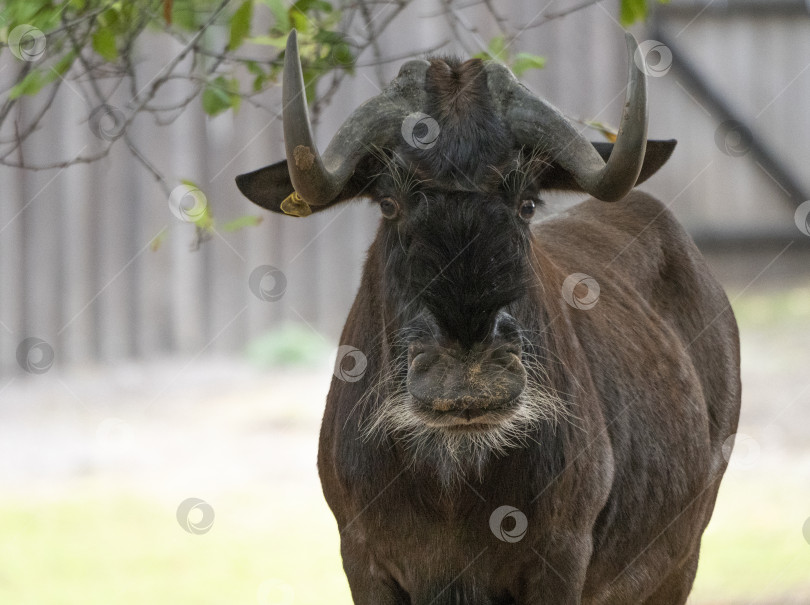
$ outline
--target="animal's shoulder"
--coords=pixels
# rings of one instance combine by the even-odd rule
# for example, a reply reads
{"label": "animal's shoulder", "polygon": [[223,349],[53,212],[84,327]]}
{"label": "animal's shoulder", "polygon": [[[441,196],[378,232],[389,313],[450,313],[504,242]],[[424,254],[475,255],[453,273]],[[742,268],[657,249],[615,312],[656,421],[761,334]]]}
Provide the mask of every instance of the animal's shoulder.
{"label": "animal's shoulder", "polygon": [[657,273],[657,268],[674,254],[692,256],[697,252],[691,240],[669,209],[662,203],[648,194],[634,190],[623,201],[611,203],[590,199],[553,218],[538,223],[534,232],[539,245],[564,268],[571,263],[606,266],[619,271],[624,268],[637,274],[646,268]]}
{"label": "animal's shoulder", "polygon": [[594,199],[588,200],[553,218],[539,223],[534,231],[538,245],[563,274],[583,273],[592,276],[605,286],[612,283],[624,290],[629,296],[631,292],[651,303],[666,289],[680,285],[692,289],[697,282],[712,281],[701,255],[689,236],[668,208],[650,195],[635,191],[618,203],[606,203]]}
{"label": "animal's shoulder", "polygon": [[648,194],[640,191],[633,191],[621,201],[612,203],[604,202],[591,198],[550,219],[538,223],[534,231],[541,240],[551,241],[566,240],[575,237],[598,238],[603,241],[641,240],[641,243],[651,243],[653,238],[660,238],[664,240],[679,240],[684,236],[683,230],[669,209],[660,201]]}

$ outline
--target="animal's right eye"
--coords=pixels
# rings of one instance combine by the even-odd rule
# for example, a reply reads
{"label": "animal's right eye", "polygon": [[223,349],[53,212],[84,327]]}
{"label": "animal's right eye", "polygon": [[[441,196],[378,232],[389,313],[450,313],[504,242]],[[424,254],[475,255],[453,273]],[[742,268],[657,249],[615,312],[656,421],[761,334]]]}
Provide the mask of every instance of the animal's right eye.
{"label": "animal's right eye", "polygon": [[519,209],[519,216],[524,220],[528,221],[534,216],[536,208],[536,202],[532,199],[526,199],[521,202]]}
{"label": "animal's right eye", "polygon": [[398,217],[400,212],[400,207],[398,202],[393,197],[383,197],[379,203],[381,211],[384,218],[389,219],[394,219]]}

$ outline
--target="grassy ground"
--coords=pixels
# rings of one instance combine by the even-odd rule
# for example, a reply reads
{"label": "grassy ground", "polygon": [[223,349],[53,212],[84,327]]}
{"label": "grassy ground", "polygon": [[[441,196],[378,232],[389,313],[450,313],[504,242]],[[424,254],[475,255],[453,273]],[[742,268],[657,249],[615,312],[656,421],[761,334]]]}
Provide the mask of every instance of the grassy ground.
{"label": "grassy ground", "polygon": [[[54,378],[47,389],[16,383],[5,390],[0,418],[0,604],[25,605],[242,605],[349,605],[351,601],[339,561],[337,528],[322,498],[314,467],[318,420],[329,371],[226,375],[216,384],[209,367],[203,367],[187,382],[172,375],[152,377],[157,398],[131,387],[146,380],[142,374],[113,380],[108,391],[100,390],[95,376]],[[810,290],[797,289],[777,295],[746,295],[734,302],[744,332],[743,363],[748,397],[741,427],[753,443],[727,473],[713,518],[704,538],[701,564],[691,603],[720,605],[810,603],[810,547],[801,530],[810,515],[810,451],[805,449],[809,412],[803,364],[808,358]],[[182,530],[174,516],[179,502],[195,495],[212,504],[216,519],[209,532],[197,535]],[[128,428],[111,447],[109,434],[99,434],[113,411]]]}
{"label": "grassy ground", "polygon": [[340,568],[337,533],[333,520],[317,494],[298,494],[288,501],[279,501],[278,494],[256,492],[232,493],[214,501],[217,516],[210,531],[200,536],[180,530],[175,517],[176,504],[124,492],[108,493],[86,483],[78,493],[53,501],[6,503],[0,511],[0,603],[31,605],[187,604],[194,605],[252,604],[271,605],[351,603],[346,582]]}
{"label": "grassy ground", "polygon": [[[180,530],[174,516],[176,503],[123,491],[111,493],[93,482],[80,482],[69,495],[32,501],[6,501],[0,509],[0,602],[19,605],[198,604],[294,605],[348,604],[352,603],[340,565],[337,530],[329,512],[317,492],[301,489],[283,494],[258,490],[230,493],[212,501],[218,514],[209,533],[196,535]],[[808,514],[810,480],[800,492],[791,480],[778,477],[729,477],[721,493],[714,518],[705,535],[700,569],[691,603],[810,603],[810,548],[800,530]]]}

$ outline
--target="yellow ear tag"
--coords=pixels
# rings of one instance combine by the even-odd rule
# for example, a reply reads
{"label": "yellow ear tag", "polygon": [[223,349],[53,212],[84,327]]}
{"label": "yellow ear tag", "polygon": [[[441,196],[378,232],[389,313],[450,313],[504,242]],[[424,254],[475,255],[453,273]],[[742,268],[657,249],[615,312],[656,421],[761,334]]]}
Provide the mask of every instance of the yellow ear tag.
{"label": "yellow ear tag", "polygon": [[312,214],[312,211],[310,207],[296,191],[294,191],[282,201],[280,207],[285,214],[298,217],[303,217]]}

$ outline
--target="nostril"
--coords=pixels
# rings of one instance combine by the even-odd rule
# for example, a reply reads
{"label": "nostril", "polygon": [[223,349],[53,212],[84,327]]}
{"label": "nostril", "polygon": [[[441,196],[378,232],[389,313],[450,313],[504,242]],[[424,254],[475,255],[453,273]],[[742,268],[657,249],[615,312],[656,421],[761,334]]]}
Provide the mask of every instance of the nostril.
{"label": "nostril", "polygon": [[409,359],[409,372],[417,373],[422,372],[429,370],[431,364],[424,353],[421,353]]}
{"label": "nostril", "polygon": [[417,357],[425,352],[425,347],[421,343],[417,342],[411,342],[408,347],[408,364],[409,366],[414,362]]}
{"label": "nostril", "polygon": [[510,364],[514,362],[516,358],[519,362],[522,358],[523,349],[520,344],[512,341],[508,342],[502,342],[494,344],[486,353],[485,359],[497,363],[506,364]]}
{"label": "nostril", "polygon": [[522,348],[520,344],[514,343],[509,343],[504,345],[501,349],[504,353],[511,354],[521,358],[522,352]]}
{"label": "nostril", "polygon": [[415,341],[410,343],[408,348],[408,352],[410,356],[415,356],[425,351],[425,347],[421,342]]}
{"label": "nostril", "polygon": [[408,352],[408,373],[421,374],[431,371],[436,364],[440,362],[441,356],[439,352],[429,347],[418,345],[419,346],[410,345]]}

